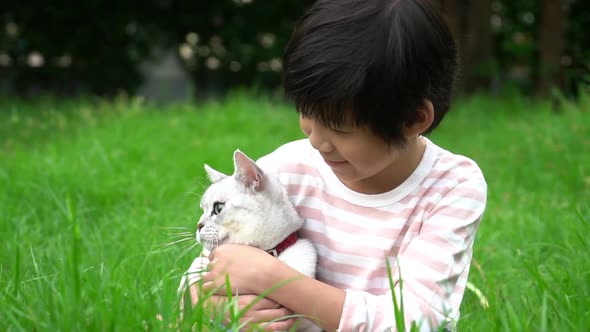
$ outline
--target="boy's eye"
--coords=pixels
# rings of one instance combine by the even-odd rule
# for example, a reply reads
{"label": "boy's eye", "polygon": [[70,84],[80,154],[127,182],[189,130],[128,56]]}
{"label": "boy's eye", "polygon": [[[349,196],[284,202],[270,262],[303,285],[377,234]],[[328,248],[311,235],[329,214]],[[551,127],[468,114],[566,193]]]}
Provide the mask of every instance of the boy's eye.
{"label": "boy's eye", "polygon": [[222,212],[222,211],[224,207],[225,203],[221,202],[215,202],[213,206],[212,216],[213,215],[217,215]]}
{"label": "boy's eye", "polygon": [[331,128],[332,131],[339,134],[349,134],[353,132],[349,130],[347,130],[335,128]]}

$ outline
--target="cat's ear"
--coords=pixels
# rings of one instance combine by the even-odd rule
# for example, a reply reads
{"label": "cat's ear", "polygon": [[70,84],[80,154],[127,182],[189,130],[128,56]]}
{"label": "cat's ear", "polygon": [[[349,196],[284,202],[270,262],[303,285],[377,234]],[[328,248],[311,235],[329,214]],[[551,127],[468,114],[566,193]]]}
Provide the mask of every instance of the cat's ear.
{"label": "cat's ear", "polygon": [[234,153],[234,161],[235,171],[234,175],[240,180],[255,191],[261,191],[263,184],[264,172],[258,167],[256,163],[248,157],[238,149]]}
{"label": "cat's ear", "polygon": [[215,170],[206,164],[205,163],[204,167],[206,171],[207,175],[209,179],[212,183],[215,183],[226,177],[228,176],[216,170]]}

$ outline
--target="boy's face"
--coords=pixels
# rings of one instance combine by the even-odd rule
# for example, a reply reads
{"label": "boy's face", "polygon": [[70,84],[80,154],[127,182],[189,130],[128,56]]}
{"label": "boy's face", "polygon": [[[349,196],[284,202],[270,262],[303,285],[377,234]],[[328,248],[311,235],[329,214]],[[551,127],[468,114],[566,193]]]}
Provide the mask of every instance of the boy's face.
{"label": "boy's face", "polygon": [[415,148],[421,140],[409,140],[408,144],[401,150],[389,146],[384,140],[377,136],[367,127],[355,127],[347,123],[337,128],[328,128],[313,119],[300,116],[300,126],[303,132],[307,135],[312,146],[319,151],[324,160],[341,182],[354,191],[367,194],[375,194],[389,191],[400,185],[413,171],[420,159],[415,160]]}

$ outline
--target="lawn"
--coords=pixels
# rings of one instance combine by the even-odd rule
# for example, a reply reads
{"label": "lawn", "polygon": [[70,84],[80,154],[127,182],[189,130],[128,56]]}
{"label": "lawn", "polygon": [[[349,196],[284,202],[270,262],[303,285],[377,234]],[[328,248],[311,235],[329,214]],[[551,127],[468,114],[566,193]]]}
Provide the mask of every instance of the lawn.
{"label": "lawn", "polygon": [[[197,251],[191,238],[199,214],[198,201],[206,182],[202,163],[230,173],[232,153],[237,147],[256,159],[283,143],[301,137],[295,112],[287,104],[266,98],[237,94],[227,99],[203,104],[183,104],[158,107],[137,99],[97,100],[66,100],[46,99],[28,102],[11,100],[0,101],[0,331],[113,331],[172,330],[167,324],[174,319],[178,281]],[[590,101],[587,96],[576,103],[565,103],[558,114],[552,111],[549,103],[513,96],[498,98],[478,96],[459,100],[432,139],[441,146],[476,160],[483,170],[489,185],[488,208],[477,237],[470,281],[489,300],[486,306],[473,291],[466,291],[459,326],[461,331],[583,331],[590,325],[590,239]],[[164,323],[155,318],[161,313]]]}

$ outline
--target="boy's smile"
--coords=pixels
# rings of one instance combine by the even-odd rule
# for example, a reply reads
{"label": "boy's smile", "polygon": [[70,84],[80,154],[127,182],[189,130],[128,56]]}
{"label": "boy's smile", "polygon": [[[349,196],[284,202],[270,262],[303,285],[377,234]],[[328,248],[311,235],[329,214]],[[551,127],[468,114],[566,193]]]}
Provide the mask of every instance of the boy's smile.
{"label": "boy's smile", "polygon": [[328,158],[321,156],[324,158],[324,162],[330,166],[331,167],[340,167],[344,166],[349,163],[345,160],[334,160],[326,159]]}
{"label": "boy's smile", "polygon": [[300,116],[300,126],[303,132],[308,136],[310,143],[321,155],[324,161],[343,184],[355,191],[366,194],[375,194],[387,192],[396,188],[413,172],[421,160],[425,146],[425,142],[416,136],[409,139],[407,144],[401,149],[393,148],[374,134],[366,127],[343,126],[343,128],[329,128],[312,119]]}

